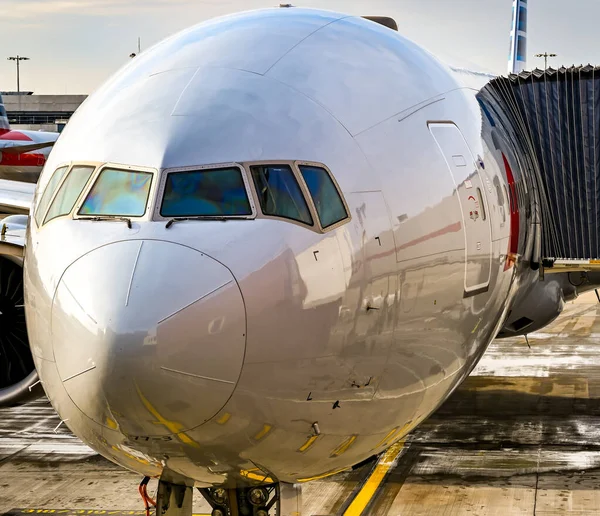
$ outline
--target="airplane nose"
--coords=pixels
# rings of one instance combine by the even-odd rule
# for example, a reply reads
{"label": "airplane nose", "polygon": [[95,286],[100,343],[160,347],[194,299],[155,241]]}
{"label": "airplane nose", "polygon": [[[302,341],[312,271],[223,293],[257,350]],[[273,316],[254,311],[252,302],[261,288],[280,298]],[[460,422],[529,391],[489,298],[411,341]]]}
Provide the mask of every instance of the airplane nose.
{"label": "airplane nose", "polygon": [[57,368],[68,394],[83,413],[98,423],[114,429],[119,428],[128,436],[160,436],[176,434],[203,424],[218,412],[230,397],[240,374],[245,350],[246,330],[245,308],[238,285],[229,269],[211,257],[183,245],[163,241],[139,240],[118,242],[97,249],[83,256],[68,267],[58,284],[52,307],[52,341]]}

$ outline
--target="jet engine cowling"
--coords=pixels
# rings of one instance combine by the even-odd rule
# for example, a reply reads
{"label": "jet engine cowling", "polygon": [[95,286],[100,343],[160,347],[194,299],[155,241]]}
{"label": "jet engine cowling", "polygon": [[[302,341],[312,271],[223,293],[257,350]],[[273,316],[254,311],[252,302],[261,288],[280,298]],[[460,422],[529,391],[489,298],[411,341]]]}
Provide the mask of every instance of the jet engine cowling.
{"label": "jet engine cowling", "polygon": [[19,246],[20,232],[24,232],[26,225],[26,216],[13,216],[3,219],[0,240],[0,406],[15,405],[42,394],[41,388],[34,388],[38,382],[38,378],[29,344],[25,318],[23,283],[22,246]]}
{"label": "jet engine cowling", "polygon": [[547,274],[543,280],[539,277],[538,271],[534,271],[529,277],[530,283],[526,281],[520,290],[497,338],[503,338],[526,335],[545,327],[557,318],[563,310],[566,302],[570,301],[587,291],[597,288],[600,283],[600,272],[576,272]]}

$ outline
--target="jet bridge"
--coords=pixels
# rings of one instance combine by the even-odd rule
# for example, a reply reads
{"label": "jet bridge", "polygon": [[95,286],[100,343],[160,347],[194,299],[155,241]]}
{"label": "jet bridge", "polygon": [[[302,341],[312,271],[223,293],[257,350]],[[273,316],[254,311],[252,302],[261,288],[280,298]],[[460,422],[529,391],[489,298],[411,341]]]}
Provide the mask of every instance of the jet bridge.
{"label": "jet bridge", "polygon": [[483,112],[493,126],[499,123],[510,130],[510,140],[525,172],[525,179],[533,194],[530,200],[536,234],[532,262],[541,261],[546,272],[585,271],[600,270],[600,67],[589,66],[541,70],[493,79],[479,92],[478,97]]}

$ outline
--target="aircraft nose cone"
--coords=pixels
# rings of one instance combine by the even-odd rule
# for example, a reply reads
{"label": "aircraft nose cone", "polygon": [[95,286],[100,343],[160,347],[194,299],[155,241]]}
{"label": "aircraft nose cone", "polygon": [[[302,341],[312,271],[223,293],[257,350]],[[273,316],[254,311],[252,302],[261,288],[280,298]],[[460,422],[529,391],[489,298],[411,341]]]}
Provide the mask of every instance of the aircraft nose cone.
{"label": "aircraft nose cone", "polygon": [[202,253],[182,245],[161,241],[139,240],[113,243],[88,253],[68,267],[58,285],[52,308],[52,341],[57,368],[68,394],[81,411],[96,422],[111,428],[119,428],[129,436],[151,436],[176,434],[200,425],[216,414],[231,396],[241,370],[245,349],[245,311],[240,291],[231,272],[219,262]]}

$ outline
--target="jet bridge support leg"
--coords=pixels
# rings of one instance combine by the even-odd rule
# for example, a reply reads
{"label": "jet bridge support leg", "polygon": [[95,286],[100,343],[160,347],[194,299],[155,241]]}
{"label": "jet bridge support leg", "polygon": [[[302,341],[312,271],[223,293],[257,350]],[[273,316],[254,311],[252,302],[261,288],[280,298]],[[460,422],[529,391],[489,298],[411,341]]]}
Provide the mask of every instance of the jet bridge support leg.
{"label": "jet bridge support leg", "polygon": [[156,502],[156,516],[192,516],[192,502],[193,492],[192,487],[172,484],[161,480],[158,486],[158,492]]}

